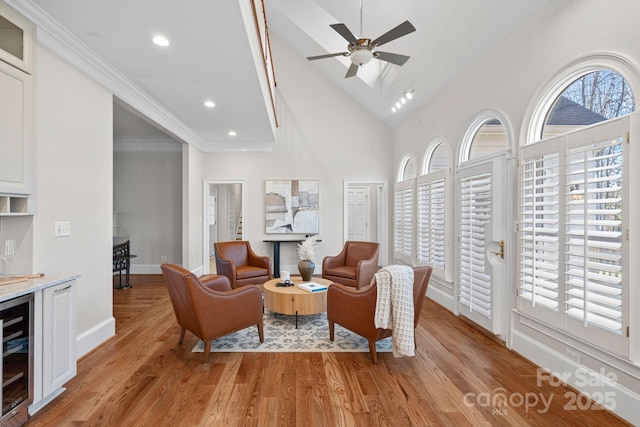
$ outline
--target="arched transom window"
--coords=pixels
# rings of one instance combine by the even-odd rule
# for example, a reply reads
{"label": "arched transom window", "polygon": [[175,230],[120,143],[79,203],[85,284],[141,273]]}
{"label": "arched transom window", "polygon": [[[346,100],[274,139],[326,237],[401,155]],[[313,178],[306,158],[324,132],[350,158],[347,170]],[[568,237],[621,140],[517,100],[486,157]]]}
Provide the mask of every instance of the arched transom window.
{"label": "arched transom window", "polygon": [[540,137],[545,139],[596,123],[628,114],[635,111],[635,99],[630,86],[626,79],[618,73],[609,69],[600,69],[583,75],[569,84],[554,102],[545,119]]}

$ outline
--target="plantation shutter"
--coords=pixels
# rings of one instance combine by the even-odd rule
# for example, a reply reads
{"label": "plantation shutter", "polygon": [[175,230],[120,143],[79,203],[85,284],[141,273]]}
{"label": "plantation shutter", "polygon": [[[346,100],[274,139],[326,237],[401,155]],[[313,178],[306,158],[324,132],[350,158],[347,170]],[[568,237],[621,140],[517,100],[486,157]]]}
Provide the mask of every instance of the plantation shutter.
{"label": "plantation shutter", "polygon": [[629,349],[626,328],[629,324],[629,270],[625,262],[628,258],[627,225],[625,217],[628,207],[623,206],[624,178],[624,155],[630,120],[627,116],[520,148],[519,241],[519,258],[518,309],[539,320],[566,331],[571,335],[618,354],[628,355]]}
{"label": "plantation shutter", "polygon": [[445,269],[445,234],[446,220],[445,203],[446,175],[446,171],[439,171],[419,178],[418,182],[417,197],[418,236],[417,249],[417,259],[419,263],[428,264],[436,268],[443,270]]}
{"label": "plantation shutter", "polygon": [[397,184],[395,191],[394,216],[394,238],[394,256],[402,258],[411,262],[413,253],[412,248],[412,237],[413,217],[412,213],[413,199],[413,180]]}
{"label": "plantation shutter", "polygon": [[549,152],[522,159],[520,171],[520,201],[519,212],[520,220],[519,295],[526,300],[530,301],[533,306],[540,305],[553,310],[558,309],[559,247],[559,152]]}
{"label": "plantation shutter", "polygon": [[477,312],[488,318],[492,316],[492,300],[491,275],[486,272],[485,242],[486,227],[490,225],[491,218],[492,199],[491,195],[492,179],[491,173],[468,177],[461,180],[461,219],[460,238],[459,299],[460,303],[468,308],[470,312]]}
{"label": "plantation shutter", "polygon": [[566,201],[567,207],[565,215],[565,248],[566,258],[565,287],[566,298],[565,311],[567,315],[582,321],[584,326],[591,324],[619,333],[622,327],[622,137],[570,148],[566,160],[565,189],[567,193]]}
{"label": "plantation shutter", "polygon": [[418,221],[417,226],[418,231],[417,236],[418,240],[417,249],[417,259],[419,263],[432,264],[433,260],[432,232],[431,223],[431,181],[418,182],[417,193],[417,217]]}

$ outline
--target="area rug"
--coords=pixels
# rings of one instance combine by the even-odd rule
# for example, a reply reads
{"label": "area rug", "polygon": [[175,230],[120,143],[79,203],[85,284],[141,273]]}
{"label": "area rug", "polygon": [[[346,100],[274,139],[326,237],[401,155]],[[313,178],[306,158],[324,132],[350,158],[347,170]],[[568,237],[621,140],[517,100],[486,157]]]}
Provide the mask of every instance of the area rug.
{"label": "area rug", "polygon": [[[256,325],[214,340],[211,344],[211,352],[369,352],[367,340],[336,324],[334,342],[329,340],[328,322],[325,313],[312,315],[298,316],[298,328],[296,329],[295,316],[285,315],[266,311],[263,320],[264,343],[260,343]],[[377,352],[392,352],[391,338],[386,338],[376,343]],[[200,340],[193,349],[192,352],[204,352],[204,343]]]}

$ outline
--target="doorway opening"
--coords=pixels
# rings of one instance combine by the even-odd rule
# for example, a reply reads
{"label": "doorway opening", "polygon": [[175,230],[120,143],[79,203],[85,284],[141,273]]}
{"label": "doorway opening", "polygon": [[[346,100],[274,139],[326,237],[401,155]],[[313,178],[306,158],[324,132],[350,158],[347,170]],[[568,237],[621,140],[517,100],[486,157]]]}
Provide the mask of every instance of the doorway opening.
{"label": "doorway opening", "polygon": [[344,241],[352,240],[371,241],[380,243],[380,265],[387,265],[388,261],[387,230],[388,223],[387,194],[387,181],[344,181]]}
{"label": "doorway opening", "polygon": [[203,240],[204,248],[203,252],[204,256],[203,265],[205,274],[216,272],[215,261],[215,253],[214,244],[221,241],[240,240],[245,240],[244,195],[244,181],[205,181],[204,185]]}

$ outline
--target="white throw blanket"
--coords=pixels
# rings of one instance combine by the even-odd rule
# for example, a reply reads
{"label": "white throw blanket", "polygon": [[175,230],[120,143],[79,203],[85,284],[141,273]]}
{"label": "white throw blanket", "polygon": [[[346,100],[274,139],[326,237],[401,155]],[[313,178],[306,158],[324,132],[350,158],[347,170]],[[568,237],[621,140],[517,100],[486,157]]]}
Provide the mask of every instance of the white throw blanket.
{"label": "white throw blanket", "polygon": [[395,357],[408,356],[415,356],[413,283],[414,275],[413,267],[399,265],[392,265],[380,269],[375,275],[377,286],[377,299],[375,316],[374,320],[376,328],[392,329],[392,349]]}

